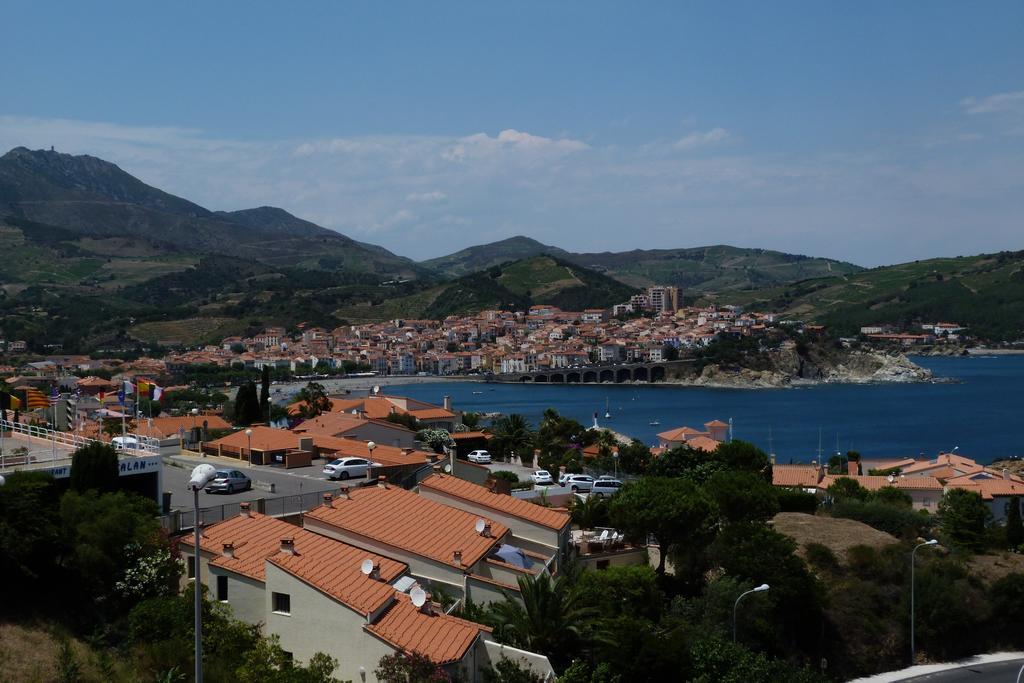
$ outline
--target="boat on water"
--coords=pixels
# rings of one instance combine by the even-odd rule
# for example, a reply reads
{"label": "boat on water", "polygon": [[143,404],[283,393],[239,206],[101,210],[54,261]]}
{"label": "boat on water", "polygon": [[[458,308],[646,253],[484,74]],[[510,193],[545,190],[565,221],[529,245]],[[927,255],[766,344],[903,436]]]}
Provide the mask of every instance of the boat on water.
{"label": "boat on water", "polygon": [[477,395],[484,393],[481,391],[472,391],[472,394]]}
{"label": "boat on water", "polygon": [[660,421],[656,419],[655,420],[651,420],[649,423],[650,426],[656,426],[660,425]]}
{"label": "boat on water", "polygon": [[605,419],[610,419],[612,418],[612,414],[610,412],[609,405],[609,401],[607,397],[606,398],[606,408],[604,416]]}

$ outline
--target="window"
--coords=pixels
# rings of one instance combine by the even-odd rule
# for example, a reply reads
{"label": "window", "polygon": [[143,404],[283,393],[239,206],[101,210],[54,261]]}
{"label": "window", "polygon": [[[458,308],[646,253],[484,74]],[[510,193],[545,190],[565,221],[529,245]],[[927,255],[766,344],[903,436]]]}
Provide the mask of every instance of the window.
{"label": "window", "polygon": [[187,556],[186,560],[187,566],[187,579],[195,579],[195,557],[191,556]]}
{"label": "window", "polygon": [[281,614],[290,615],[290,595],[281,593],[274,592],[272,595],[273,612]]}
{"label": "window", "polygon": [[228,576],[217,576],[217,600],[224,602],[228,601]]}

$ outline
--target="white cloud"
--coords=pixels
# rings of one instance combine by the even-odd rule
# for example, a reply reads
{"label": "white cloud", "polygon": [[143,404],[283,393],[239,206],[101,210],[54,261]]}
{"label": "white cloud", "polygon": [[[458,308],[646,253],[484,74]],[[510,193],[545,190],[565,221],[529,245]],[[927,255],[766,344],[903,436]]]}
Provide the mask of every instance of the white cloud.
{"label": "white cloud", "polygon": [[987,137],[971,144],[923,146],[917,141],[838,154],[745,153],[740,136],[718,127],[690,133],[678,141],[612,145],[510,129],[461,136],[403,135],[257,141],[226,139],[193,129],[0,116],[0,153],[17,145],[93,155],[112,161],[144,181],[212,209],[230,210],[263,205],[277,205],[305,219],[418,259],[517,234],[525,234],[567,249],[593,251],[728,243],[839,257],[870,265],[942,254],[978,252],[987,249],[1024,248],[1018,220],[1024,209],[1023,137],[1003,137],[998,145]]}
{"label": "white cloud", "polygon": [[1024,112],[1024,90],[994,94],[980,98],[970,97],[963,99],[960,103],[965,112],[969,114],[985,114],[1009,111]]}
{"label": "white cloud", "polygon": [[448,196],[443,192],[434,190],[436,191],[420,192],[414,192],[406,195],[405,200],[409,202],[424,203],[432,203],[443,202]]}
{"label": "white cloud", "polygon": [[717,127],[705,132],[694,131],[675,142],[674,147],[679,150],[691,150],[703,147],[711,146],[726,142],[731,138],[731,134],[725,128]]}

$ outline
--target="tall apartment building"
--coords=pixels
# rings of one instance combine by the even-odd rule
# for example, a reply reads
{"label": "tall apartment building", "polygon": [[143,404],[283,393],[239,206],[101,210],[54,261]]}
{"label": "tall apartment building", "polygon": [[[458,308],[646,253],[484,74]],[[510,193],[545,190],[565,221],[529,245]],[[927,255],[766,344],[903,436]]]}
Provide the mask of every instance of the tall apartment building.
{"label": "tall apartment building", "polygon": [[654,286],[647,289],[647,295],[651,310],[658,312],[664,312],[675,313],[679,307],[679,288],[671,286]]}

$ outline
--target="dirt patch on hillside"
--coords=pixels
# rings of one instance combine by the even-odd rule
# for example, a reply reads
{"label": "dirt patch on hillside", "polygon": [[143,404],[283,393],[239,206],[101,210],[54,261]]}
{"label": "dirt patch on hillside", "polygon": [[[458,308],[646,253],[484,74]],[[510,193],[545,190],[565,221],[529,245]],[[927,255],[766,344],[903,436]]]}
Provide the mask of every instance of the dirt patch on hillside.
{"label": "dirt patch on hillside", "polygon": [[969,563],[971,573],[979,577],[988,584],[1012,573],[1024,573],[1024,555],[1011,553],[1003,553],[996,555],[979,555],[972,557]]}
{"label": "dirt patch on hillside", "polygon": [[897,543],[898,539],[891,535],[854,520],[833,518],[802,513],[784,512],[776,515],[772,521],[775,530],[793,539],[798,545],[797,554],[803,557],[805,552],[805,546],[810,543],[820,543],[828,547],[840,561],[846,562],[848,549],[859,544],[878,548]]}

